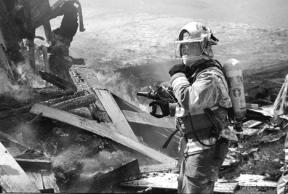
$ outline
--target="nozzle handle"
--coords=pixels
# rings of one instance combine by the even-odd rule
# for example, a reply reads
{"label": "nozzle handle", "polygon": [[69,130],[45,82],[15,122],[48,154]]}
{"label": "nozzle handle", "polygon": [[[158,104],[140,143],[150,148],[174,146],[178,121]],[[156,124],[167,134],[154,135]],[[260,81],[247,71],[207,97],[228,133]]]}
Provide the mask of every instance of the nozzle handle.
{"label": "nozzle handle", "polygon": [[149,98],[150,96],[150,92],[137,92],[137,96],[140,96]]}

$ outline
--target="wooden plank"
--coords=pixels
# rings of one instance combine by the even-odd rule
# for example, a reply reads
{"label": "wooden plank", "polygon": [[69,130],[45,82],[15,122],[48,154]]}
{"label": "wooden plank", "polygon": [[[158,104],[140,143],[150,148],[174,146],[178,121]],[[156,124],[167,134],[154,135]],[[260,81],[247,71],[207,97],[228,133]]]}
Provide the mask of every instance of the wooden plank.
{"label": "wooden plank", "polygon": [[149,115],[148,113],[138,113],[124,110],[123,113],[127,120],[130,122],[146,125],[147,125],[164,128],[169,128],[175,130],[176,127],[175,126],[176,124],[174,119],[172,118],[165,118],[159,119]]}
{"label": "wooden plank", "polygon": [[50,170],[52,166],[52,162],[49,160],[32,159],[25,159],[19,158],[15,158],[15,159],[20,166],[26,171],[28,169],[45,169]]}
{"label": "wooden plank", "polygon": [[240,186],[247,187],[277,187],[277,182],[265,180],[264,181],[265,177],[266,176],[258,175],[244,174],[240,174],[240,177],[239,177],[235,180],[238,181]]}
{"label": "wooden plank", "polygon": [[256,127],[262,124],[263,124],[263,122],[254,120],[249,120],[243,123],[243,127],[252,128]]}
{"label": "wooden plank", "polygon": [[178,169],[176,164],[174,163],[169,163],[165,164],[158,164],[154,165],[142,166],[140,168],[141,173],[155,172],[172,171],[177,171]]}
{"label": "wooden plank", "polygon": [[42,116],[57,120],[68,124],[88,131],[103,137],[105,137],[125,146],[136,151],[156,160],[162,163],[176,163],[176,160],[166,155],[147,146],[142,144],[116,132],[113,125],[105,124],[100,124],[95,121],[89,120],[67,112],[52,108],[39,104],[35,104],[32,108],[30,112],[37,115],[42,114]]}
{"label": "wooden plank", "polygon": [[[134,187],[147,188],[152,187],[150,188],[165,189],[177,190],[178,184],[178,183],[177,179],[179,175],[178,174],[170,173],[149,173],[147,174],[143,174],[142,177],[136,180],[129,181],[122,183],[121,182],[121,186]],[[228,182],[225,180],[220,179],[215,183],[214,192],[219,193],[234,193],[239,183],[235,182]]]}
{"label": "wooden plank", "polygon": [[39,74],[42,79],[48,82],[61,89],[71,91],[73,92],[77,92],[77,90],[76,86],[75,86],[71,83],[70,82],[63,79],[57,76],[50,73],[39,71]]}
{"label": "wooden plank", "polygon": [[90,188],[90,192],[94,192],[92,193],[98,192],[102,192],[108,193],[112,192],[111,189],[112,188],[118,185],[121,181],[129,178],[130,177],[134,177],[141,173],[140,172],[138,161],[139,160],[134,160],[130,162],[127,162],[129,163],[123,165],[118,168],[112,170],[107,173],[100,175],[101,176],[97,175],[96,176],[93,181],[92,187]]}
{"label": "wooden plank", "polygon": [[102,104],[107,112],[113,123],[118,133],[119,133],[134,140],[134,141],[138,141],[138,139],[134,133],[128,122],[122,112],[111,94],[108,90],[100,89],[94,89],[95,92]]}
{"label": "wooden plank", "polygon": [[39,193],[39,191],[34,183],[32,182],[24,171],[15,160],[9,153],[4,146],[0,143],[0,174],[1,172],[0,181],[0,185],[2,189],[3,192],[28,192]]}
{"label": "wooden plank", "polygon": [[235,193],[235,192],[238,187],[238,183],[236,182],[221,182],[221,180],[218,180],[215,184],[214,188],[214,192],[217,193]]}

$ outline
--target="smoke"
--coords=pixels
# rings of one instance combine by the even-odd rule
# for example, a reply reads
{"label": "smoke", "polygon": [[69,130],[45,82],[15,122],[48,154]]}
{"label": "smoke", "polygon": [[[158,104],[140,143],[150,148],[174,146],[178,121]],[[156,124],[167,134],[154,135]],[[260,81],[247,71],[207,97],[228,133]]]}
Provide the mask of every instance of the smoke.
{"label": "smoke", "polygon": [[93,140],[89,143],[91,146],[80,145],[78,144],[71,145],[66,149],[53,158],[53,167],[58,180],[64,191],[73,192],[88,192],[93,185],[93,180],[98,176],[113,170],[129,162],[135,158],[130,152],[117,149],[100,149],[94,146],[99,143],[99,139],[97,140]]}
{"label": "smoke", "polygon": [[[20,102],[24,102],[29,100],[33,98],[33,88],[41,88],[45,86],[45,81],[41,79],[38,75],[35,74],[35,70],[32,69],[30,65],[28,56],[25,56],[25,50],[24,52],[25,60],[21,62],[15,63],[11,62],[10,70],[9,74],[6,69],[0,68],[0,96],[8,96],[13,98]],[[40,66],[39,61],[36,61],[37,66]]]}
{"label": "smoke", "polygon": [[29,86],[25,85],[21,85],[15,82],[15,83],[11,81],[8,77],[7,72],[1,68],[0,69],[0,96],[9,96],[19,101],[24,101],[30,99],[31,89]]}

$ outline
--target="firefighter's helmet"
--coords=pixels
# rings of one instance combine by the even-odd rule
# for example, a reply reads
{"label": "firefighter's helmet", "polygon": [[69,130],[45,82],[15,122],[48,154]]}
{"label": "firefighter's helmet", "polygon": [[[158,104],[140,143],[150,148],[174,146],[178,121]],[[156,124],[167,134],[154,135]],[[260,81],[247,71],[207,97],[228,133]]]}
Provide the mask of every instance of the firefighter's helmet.
{"label": "firefighter's helmet", "polygon": [[184,26],[180,31],[178,38],[176,42],[177,46],[177,55],[180,55],[180,57],[187,54],[187,56],[192,49],[196,47],[200,49],[198,55],[203,55],[211,57],[213,57],[213,53],[211,47],[213,45],[217,45],[219,40],[214,36],[210,28],[200,23],[196,22],[191,22]]}

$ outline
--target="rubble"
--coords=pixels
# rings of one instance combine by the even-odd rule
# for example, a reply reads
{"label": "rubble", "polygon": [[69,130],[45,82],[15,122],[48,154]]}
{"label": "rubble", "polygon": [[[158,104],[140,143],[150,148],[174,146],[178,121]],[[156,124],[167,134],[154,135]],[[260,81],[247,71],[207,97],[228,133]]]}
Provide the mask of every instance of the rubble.
{"label": "rubble", "polygon": [[[92,70],[85,66],[85,61],[68,56],[61,58],[63,74],[68,77],[68,81],[52,73],[48,58],[47,46],[28,43],[30,60],[36,75],[46,81],[43,88],[34,88],[28,101],[18,101],[5,96],[1,96],[0,107],[0,172],[0,192],[56,192],[136,192],[143,193],[156,191],[161,192],[176,192],[178,171],[177,159],[179,158],[177,147],[181,135],[176,134],[166,150],[161,148],[175,128],[175,120],[169,117],[157,119],[135,106],[117,96],[107,89],[97,88],[97,79]],[[277,67],[276,72],[266,76],[266,72],[261,70],[245,75],[251,75],[246,79],[248,106],[247,116],[242,125],[242,131],[237,131],[238,141],[231,144],[229,151],[221,169],[220,177],[215,186],[215,192],[226,193],[245,192],[243,188],[248,187],[259,189],[275,189],[279,180],[278,189],[280,190],[287,185],[286,168],[287,163],[284,159],[284,141],[288,128],[288,120],[286,106],[286,100],[288,79],[271,79],[283,71],[283,67]],[[16,75],[5,52],[6,46],[0,28],[0,62],[9,77],[14,79]],[[43,24],[47,40],[52,41],[51,27],[47,19],[52,16],[46,12],[42,18],[33,18],[35,27]],[[78,4],[79,13],[80,31],[84,31],[81,5]],[[43,64],[35,63],[35,52],[41,52]],[[50,8],[57,11],[64,1],[60,0]],[[257,80],[256,84],[247,84],[253,79]],[[69,77],[67,70],[71,67]],[[282,80],[284,84],[280,90]]]}
{"label": "rubble", "polygon": [[[78,88],[76,93],[67,90],[60,94],[55,90],[38,90],[39,94],[44,96],[48,94],[55,97],[44,101],[38,100],[38,103],[31,103],[11,110],[3,109],[1,118],[9,119],[17,115],[28,114],[30,119],[25,121],[30,127],[45,122],[50,124],[45,128],[52,128],[55,139],[48,130],[50,137],[33,148],[43,150],[48,158],[21,157],[14,155],[15,161],[24,169],[26,174],[35,184],[38,191],[79,191],[82,187],[76,189],[76,185],[83,183],[95,186],[87,187],[85,192],[105,191],[112,192],[126,191],[153,192],[155,188],[166,191],[171,190],[176,190],[178,169],[176,160],[177,144],[180,138],[177,134],[173,139],[167,150],[161,150],[162,145],[174,129],[174,123],[173,118],[156,119],[105,89],[100,89],[93,87],[97,80],[93,80],[93,75],[84,73],[85,69],[81,68],[73,68],[72,76]],[[243,131],[237,132],[239,142],[232,145],[221,169],[220,178],[215,187],[215,192],[228,193],[233,193],[244,187],[275,188],[281,174],[280,169],[283,164],[281,154],[279,150],[283,144],[283,138],[286,134],[287,123],[283,114],[279,118],[283,120],[282,127],[277,126],[270,122],[274,116],[271,107],[253,106],[248,112],[246,120],[243,124]],[[82,173],[84,167],[81,158],[90,155],[96,155],[108,149],[115,150],[131,150],[138,151],[138,156],[134,151],[132,158],[150,157],[157,164],[151,165],[151,160],[148,165],[143,166],[142,161],[140,166],[134,162],[123,162],[112,170],[104,171],[94,171],[87,175]],[[31,150],[31,146],[26,145],[13,137],[1,131],[0,135],[4,142],[19,147],[23,150]],[[61,154],[65,154],[65,147],[71,143],[72,138],[77,146],[71,146],[72,152],[81,153],[77,156],[67,156],[69,162],[64,164],[56,161],[62,161]],[[97,142],[89,152],[84,145],[89,142]],[[115,181],[104,188],[100,187],[111,180]],[[151,140],[151,133],[156,136],[157,142]],[[131,190],[126,186],[139,187]],[[264,163],[272,169],[265,169]],[[105,115],[99,120],[100,114]],[[119,186],[120,180],[123,187]],[[49,172],[50,168],[54,173]],[[144,135],[149,133],[149,137]],[[32,173],[28,170],[32,168]],[[49,170],[44,172],[43,169]]]}

